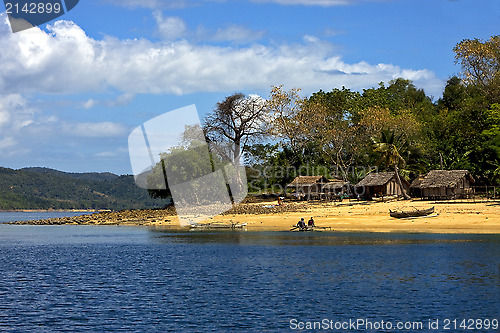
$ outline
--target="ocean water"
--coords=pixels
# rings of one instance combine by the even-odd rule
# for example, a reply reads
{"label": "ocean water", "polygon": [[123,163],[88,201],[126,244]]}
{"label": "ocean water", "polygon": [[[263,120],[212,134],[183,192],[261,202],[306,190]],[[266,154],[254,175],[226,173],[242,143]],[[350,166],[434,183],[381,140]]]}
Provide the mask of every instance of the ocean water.
{"label": "ocean water", "polygon": [[[308,331],[316,325],[317,331],[362,332],[470,332],[459,327],[463,320],[473,320],[483,326],[474,332],[497,332],[500,309],[500,235],[484,235],[380,234],[320,232],[315,233],[263,232],[182,232],[174,230],[111,226],[20,226],[2,224],[0,228],[0,331],[15,332],[275,332]],[[406,329],[396,329],[397,324],[408,325]]]}
{"label": "ocean water", "polygon": [[86,214],[90,214],[86,212],[60,211],[28,211],[24,212],[16,211],[0,211],[0,223],[5,223],[19,221],[23,221],[43,219],[71,216],[76,216]]}

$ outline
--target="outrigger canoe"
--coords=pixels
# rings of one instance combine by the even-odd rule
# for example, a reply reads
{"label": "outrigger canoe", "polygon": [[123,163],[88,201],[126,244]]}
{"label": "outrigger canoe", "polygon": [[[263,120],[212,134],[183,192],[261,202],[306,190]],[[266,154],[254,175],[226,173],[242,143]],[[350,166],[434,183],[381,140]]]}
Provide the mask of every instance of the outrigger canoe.
{"label": "outrigger canoe", "polygon": [[229,224],[225,223],[211,222],[213,223],[201,223],[191,224],[190,227],[192,229],[242,229],[248,224],[246,223],[233,223]]}
{"label": "outrigger canoe", "polygon": [[390,214],[391,217],[398,218],[405,218],[424,217],[430,215],[434,213],[434,206],[428,209],[408,211],[393,211],[389,210]]}
{"label": "outrigger canoe", "polygon": [[306,226],[305,228],[300,228],[296,226],[293,226],[290,230],[290,231],[295,232],[307,232],[318,231],[320,232],[326,229],[332,230],[331,229],[331,227],[321,227],[317,226],[311,227]]}

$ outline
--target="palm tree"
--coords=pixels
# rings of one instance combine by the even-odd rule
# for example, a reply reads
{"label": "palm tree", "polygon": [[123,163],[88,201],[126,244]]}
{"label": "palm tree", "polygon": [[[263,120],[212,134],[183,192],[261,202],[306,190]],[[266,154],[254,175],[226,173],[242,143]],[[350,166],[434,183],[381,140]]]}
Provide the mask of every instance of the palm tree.
{"label": "palm tree", "polygon": [[396,177],[396,181],[401,190],[404,199],[410,199],[410,196],[406,192],[402,184],[399,172],[399,166],[405,167],[406,162],[400,153],[407,145],[406,141],[402,141],[402,136],[396,136],[393,130],[381,130],[381,138],[372,138],[374,147],[374,151],[380,154],[380,158],[377,162],[377,166],[383,164],[386,168],[390,168],[394,169]]}

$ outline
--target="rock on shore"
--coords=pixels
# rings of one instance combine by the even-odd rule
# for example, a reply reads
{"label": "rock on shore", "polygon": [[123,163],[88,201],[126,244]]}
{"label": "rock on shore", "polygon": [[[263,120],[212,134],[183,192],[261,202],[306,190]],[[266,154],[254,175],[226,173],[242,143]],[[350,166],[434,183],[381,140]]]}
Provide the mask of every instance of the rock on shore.
{"label": "rock on shore", "polygon": [[[85,215],[36,220],[11,222],[10,224],[35,225],[63,225],[67,224],[84,225],[157,225],[168,224],[176,216],[175,207],[170,207],[165,209],[126,210],[113,212],[109,211],[101,212]],[[305,202],[299,203],[290,203],[281,205],[265,204],[251,204],[243,203],[221,215],[240,215],[244,214],[261,215],[270,215],[291,212],[300,212],[308,210],[309,204]]]}
{"label": "rock on shore", "polygon": [[36,220],[11,222],[11,224],[36,225],[62,225],[67,224],[90,225],[136,225],[159,224],[170,222],[172,216],[175,216],[175,210],[168,208],[170,209],[163,209],[127,210],[112,212],[108,211],[79,216],[55,218]]}

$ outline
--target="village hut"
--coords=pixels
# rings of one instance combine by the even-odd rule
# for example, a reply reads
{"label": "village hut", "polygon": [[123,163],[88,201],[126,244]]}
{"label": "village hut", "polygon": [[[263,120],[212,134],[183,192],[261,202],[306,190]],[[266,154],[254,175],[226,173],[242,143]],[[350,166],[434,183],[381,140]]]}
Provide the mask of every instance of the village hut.
{"label": "village hut", "polygon": [[341,179],[335,178],[333,179],[329,179],[329,182],[323,185],[322,190],[323,193],[328,197],[336,197],[340,196],[345,197],[350,197],[354,192],[353,185],[349,182],[347,182]]}
{"label": "village hut", "polygon": [[[375,197],[396,196],[402,196],[403,194],[400,187],[397,182],[395,172],[381,172],[377,173],[372,173],[368,174],[365,178],[356,185],[356,193],[369,198]],[[410,186],[409,182],[405,180],[401,175],[400,178],[404,189],[408,193]]]}
{"label": "village hut", "polygon": [[419,175],[418,177],[413,180],[410,186],[410,195],[413,197],[422,197],[422,191],[420,186],[422,181],[425,177],[425,175]]}
{"label": "village hut", "polygon": [[420,194],[421,197],[435,199],[448,199],[466,196],[471,193],[471,184],[474,183],[474,179],[467,170],[432,170],[419,180],[414,181],[411,186],[413,191]]}
{"label": "village hut", "polygon": [[296,189],[292,195],[296,196],[299,199],[309,199],[313,196],[314,197],[319,196],[321,192],[324,185],[329,182],[328,179],[323,176],[297,176],[291,183],[287,185],[287,188]]}

